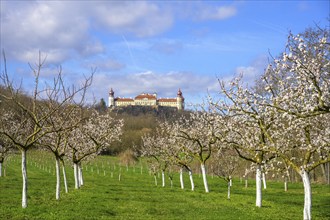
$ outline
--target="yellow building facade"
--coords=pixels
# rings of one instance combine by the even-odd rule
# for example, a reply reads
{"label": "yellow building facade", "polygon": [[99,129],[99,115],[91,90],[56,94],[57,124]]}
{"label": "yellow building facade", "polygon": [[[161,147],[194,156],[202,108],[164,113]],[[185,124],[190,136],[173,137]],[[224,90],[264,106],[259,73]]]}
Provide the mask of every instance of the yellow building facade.
{"label": "yellow building facade", "polygon": [[126,98],[114,97],[114,92],[112,88],[111,87],[109,94],[109,98],[108,107],[111,108],[119,107],[132,106],[149,106],[154,107],[161,106],[177,108],[179,110],[185,109],[184,108],[184,98],[180,89],[178,90],[176,98],[162,98],[158,99],[156,93],[152,94],[146,93],[142,93],[137,96],[133,99],[134,98]]}

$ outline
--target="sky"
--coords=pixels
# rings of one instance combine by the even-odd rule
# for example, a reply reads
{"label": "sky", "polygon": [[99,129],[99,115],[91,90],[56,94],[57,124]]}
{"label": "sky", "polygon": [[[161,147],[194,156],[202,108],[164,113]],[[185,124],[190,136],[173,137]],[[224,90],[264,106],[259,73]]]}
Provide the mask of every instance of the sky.
{"label": "sky", "polygon": [[[216,96],[219,89],[218,80],[229,80],[239,74],[243,74],[245,84],[252,85],[257,76],[263,72],[271,60],[285,50],[288,33],[297,34],[316,24],[322,27],[329,26],[330,5],[329,1],[312,0],[308,1],[199,1],[96,1],[80,0],[46,1],[14,1],[1,0],[1,15],[1,50],[5,52],[8,75],[16,82],[21,83],[25,92],[31,92],[34,80],[30,65],[34,66],[38,60],[39,51],[46,61],[39,80],[45,84],[58,73],[60,67],[67,83],[78,85],[83,79],[94,71],[93,83],[87,97],[89,102],[103,98],[107,101],[109,89],[113,88],[116,97],[134,97],[143,92],[150,93],[156,92],[162,98],[175,97],[179,88],[182,90],[186,105],[200,103],[206,100],[208,93]],[[3,52],[1,58],[1,72],[4,71]]]}

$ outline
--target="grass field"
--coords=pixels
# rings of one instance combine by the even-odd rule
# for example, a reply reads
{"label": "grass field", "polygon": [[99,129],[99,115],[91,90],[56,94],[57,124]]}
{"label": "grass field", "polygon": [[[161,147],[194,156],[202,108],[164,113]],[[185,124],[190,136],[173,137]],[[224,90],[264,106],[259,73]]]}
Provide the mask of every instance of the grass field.
{"label": "grass field", "polygon": [[[0,219],[245,219],[303,219],[303,190],[302,183],[289,184],[289,191],[284,192],[282,182],[267,182],[267,189],[263,191],[263,208],[255,208],[255,192],[254,183],[250,180],[248,189],[238,180],[233,181],[231,201],[226,199],[226,184],[221,179],[208,177],[211,193],[205,194],[202,181],[198,174],[194,176],[196,188],[195,193],[189,190],[190,185],[188,176],[185,176],[185,190],[180,189],[179,180],[179,175],[174,175],[174,185],[172,189],[167,178],[167,187],[155,186],[153,180],[145,168],[141,174],[139,165],[135,168],[129,167],[128,172],[125,167],[114,166],[116,158],[100,157],[92,164],[84,168],[84,186],[79,190],[74,190],[73,169],[68,166],[67,170],[69,189],[69,193],[65,194],[63,186],[60,201],[55,200],[55,180],[53,160],[49,161],[51,157],[43,156],[42,159],[28,152],[28,176],[29,180],[28,191],[28,206],[25,210],[21,208],[21,187],[20,156],[12,156],[7,164],[5,177],[0,177]],[[313,219],[330,219],[330,187],[326,185],[312,184],[313,202],[312,215]],[[121,181],[117,178],[121,172]]]}

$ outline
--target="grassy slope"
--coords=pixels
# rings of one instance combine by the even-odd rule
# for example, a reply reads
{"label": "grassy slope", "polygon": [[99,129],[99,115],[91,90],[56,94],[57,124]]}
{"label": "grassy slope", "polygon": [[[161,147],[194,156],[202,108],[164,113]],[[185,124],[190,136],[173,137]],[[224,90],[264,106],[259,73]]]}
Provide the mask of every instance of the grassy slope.
{"label": "grassy slope", "polygon": [[[195,174],[196,192],[189,191],[189,178],[185,175],[185,185],[187,189],[181,190],[179,186],[178,174],[174,176],[174,186],[172,190],[168,185],[164,188],[154,186],[153,179],[146,171],[141,175],[140,168],[136,168],[134,173],[131,166],[127,172],[125,167],[121,168],[121,181],[118,181],[119,167],[113,168],[114,159],[103,157],[98,160],[99,174],[95,163],[91,172],[91,166],[84,168],[84,175],[85,185],[79,190],[74,190],[73,173],[71,167],[67,168],[69,187],[69,193],[65,194],[62,188],[60,201],[55,201],[55,182],[54,167],[50,172],[43,168],[43,159],[37,159],[30,155],[28,167],[29,186],[28,190],[28,209],[21,209],[21,185],[20,162],[19,156],[12,158],[8,163],[6,172],[8,176],[0,178],[0,219],[302,219],[303,197],[302,183],[290,184],[288,192],[284,192],[282,183],[268,182],[267,190],[263,190],[263,208],[255,208],[255,189],[251,180],[247,189],[238,181],[234,181],[232,191],[232,200],[226,200],[226,187],[224,182],[218,179],[209,177],[209,183],[211,192],[207,194],[203,192],[202,178]],[[329,186],[321,185],[313,185],[313,207],[312,211],[313,219],[330,219],[330,193]],[[105,176],[100,162],[102,161],[106,171]],[[54,164],[51,160],[46,167]],[[110,172],[114,173],[112,178]]]}

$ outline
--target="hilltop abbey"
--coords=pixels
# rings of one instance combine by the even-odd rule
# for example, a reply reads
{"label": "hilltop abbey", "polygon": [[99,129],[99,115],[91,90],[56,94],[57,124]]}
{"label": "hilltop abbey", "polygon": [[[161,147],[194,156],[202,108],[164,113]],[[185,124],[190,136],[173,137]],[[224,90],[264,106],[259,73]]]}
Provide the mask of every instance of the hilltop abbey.
{"label": "hilltop abbey", "polygon": [[108,107],[111,108],[117,107],[134,106],[148,106],[155,107],[159,106],[172,107],[176,108],[179,110],[183,110],[184,108],[184,98],[180,89],[178,90],[176,98],[157,98],[157,94],[155,92],[154,94],[142,93],[137,96],[133,99],[134,98],[124,98],[114,97],[114,92],[112,88],[111,89],[109,93],[109,98]]}

